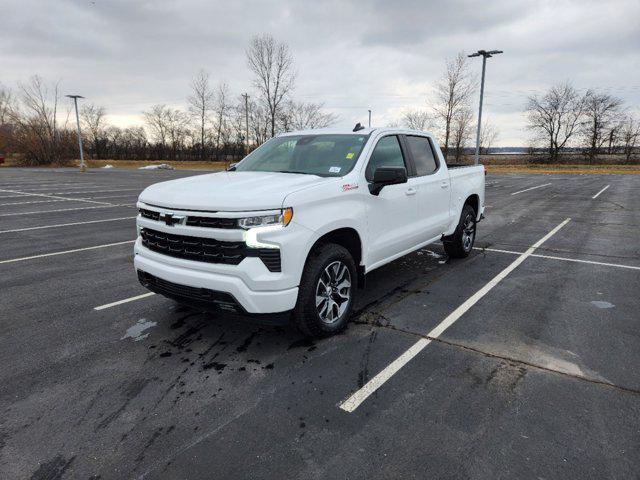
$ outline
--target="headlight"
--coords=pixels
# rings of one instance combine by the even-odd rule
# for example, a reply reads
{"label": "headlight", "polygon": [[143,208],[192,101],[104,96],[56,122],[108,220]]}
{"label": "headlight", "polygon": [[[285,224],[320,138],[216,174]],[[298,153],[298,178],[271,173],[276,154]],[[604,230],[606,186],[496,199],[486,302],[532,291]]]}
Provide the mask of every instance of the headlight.
{"label": "headlight", "polygon": [[291,221],[293,214],[293,208],[287,208],[282,210],[279,214],[275,214],[260,216],[247,217],[238,219],[238,226],[244,229],[249,229],[257,227],[270,226],[287,226]]}

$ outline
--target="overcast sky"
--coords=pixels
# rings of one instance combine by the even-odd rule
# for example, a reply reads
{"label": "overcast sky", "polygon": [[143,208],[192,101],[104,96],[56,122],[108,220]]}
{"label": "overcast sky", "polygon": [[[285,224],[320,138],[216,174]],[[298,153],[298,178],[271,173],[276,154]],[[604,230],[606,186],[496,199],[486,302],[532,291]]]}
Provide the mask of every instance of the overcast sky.
{"label": "overcast sky", "polygon": [[[201,69],[207,70],[215,81],[227,81],[235,95],[252,89],[244,51],[252,35],[266,32],[290,45],[298,71],[295,99],[322,103],[340,116],[339,126],[351,126],[357,121],[366,122],[367,108],[373,109],[373,126],[384,126],[399,118],[403,110],[428,107],[434,82],[443,74],[444,60],[460,51],[470,53],[478,49],[503,49],[505,53],[488,61],[484,116],[500,129],[499,146],[525,145],[528,137],[522,112],[526,97],[564,80],[571,80],[578,89],[599,88],[621,97],[632,112],[640,113],[640,0],[560,1],[457,1],[435,2],[413,0],[373,1],[240,1],[183,0],[174,2],[140,1],[0,0],[0,83],[11,87],[37,73],[48,80],[60,80],[65,93],[80,93],[90,101],[106,107],[111,122],[122,126],[140,122],[140,112],[154,103],[184,106],[191,77]],[[480,72],[481,61],[474,58],[473,68]]]}

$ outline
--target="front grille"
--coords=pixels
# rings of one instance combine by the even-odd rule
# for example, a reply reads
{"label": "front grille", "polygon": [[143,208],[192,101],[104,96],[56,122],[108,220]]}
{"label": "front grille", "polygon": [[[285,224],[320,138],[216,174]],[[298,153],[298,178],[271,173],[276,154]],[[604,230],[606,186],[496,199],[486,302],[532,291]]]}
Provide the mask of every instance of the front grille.
{"label": "front grille", "polygon": [[209,263],[237,265],[246,257],[259,257],[270,272],[281,272],[281,267],[280,249],[256,249],[248,248],[244,242],[231,242],[199,237],[171,234],[147,228],[143,228],[140,232],[143,246],[155,252],[178,258]]}
{"label": "front grille", "polygon": [[154,211],[145,209],[139,209],[140,215],[144,218],[150,219],[151,220],[158,221],[159,219],[159,212]]}
{"label": "front grille", "polygon": [[242,307],[230,293],[223,292],[202,288],[194,287],[173,283],[142,271],[138,270],[138,277],[141,284],[150,290],[165,296],[179,299],[185,299],[194,300],[206,304],[212,304],[224,310],[239,312],[244,312]]}
{"label": "front grille", "polygon": [[[191,215],[186,218],[185,225],[190,226],[208,228],[233,229],[238,228],[237,220],[232,218],[207,217],[201,216],[191,216]],[[160,212],[141,208],[139,212],[142,217],[148,219],[155,221],[160,221]]]}
{"label": "front grille", "polygon": [[237,227],[236,219],[228,218],[202,217],[200,216],[188,216],[186,220],[186,226],[194,226],[198,227],[211,228],[232,229]]}
{"label": "front grille", "polygon": [[142,228],[141,233],[142,241],[143,245],[153,251],[174,257],[210,263],[219,263],[235,265],[239,264],[245,257],[245,246],[244,242],[228,242],[205,238],[171,234],[166,233],[146,228]]}

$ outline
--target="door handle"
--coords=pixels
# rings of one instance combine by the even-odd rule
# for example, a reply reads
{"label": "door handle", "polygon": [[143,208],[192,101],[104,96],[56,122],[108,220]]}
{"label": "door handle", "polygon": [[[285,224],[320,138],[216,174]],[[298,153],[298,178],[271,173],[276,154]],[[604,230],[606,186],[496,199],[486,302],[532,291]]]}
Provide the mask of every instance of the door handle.
{"label": "door handle", "polygon": [[448,188],[449,185],[448,182],[444,181],[442,183],[441,181],[440,187],[444,189]]}
{"label": "door handle", "polygon": [[407,196],[414,195],[417,193],[417,189],[413,187],[409,187],[405,192],[405,193]]}

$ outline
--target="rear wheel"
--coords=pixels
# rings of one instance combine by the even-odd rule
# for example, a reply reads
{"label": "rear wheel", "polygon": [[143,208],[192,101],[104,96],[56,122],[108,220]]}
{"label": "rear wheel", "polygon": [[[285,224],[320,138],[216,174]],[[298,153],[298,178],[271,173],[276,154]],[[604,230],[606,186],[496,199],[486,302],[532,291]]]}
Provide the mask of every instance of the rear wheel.
{"label": "rear wheel", "polygon": [[473,207],[467,204],[462,211],[458,226],[453,234],[443,239],[443,243],[445,251],[450,257],[457,258],[463,258],[468,256],[472,250],[475,241],[476,231],[476,213]]}
{"label": "rear wheel", "polygon": [[293,321],[297,328],[305,335],[318,338],[333,335],[343,330],[346,326],[352,311],[356,286],[356,268],[354,260],[348,250],[338,244],[325,244],[313,250],[307,261],[303,272],[296,305],[293,312]]}

